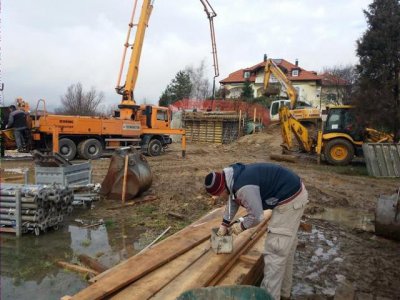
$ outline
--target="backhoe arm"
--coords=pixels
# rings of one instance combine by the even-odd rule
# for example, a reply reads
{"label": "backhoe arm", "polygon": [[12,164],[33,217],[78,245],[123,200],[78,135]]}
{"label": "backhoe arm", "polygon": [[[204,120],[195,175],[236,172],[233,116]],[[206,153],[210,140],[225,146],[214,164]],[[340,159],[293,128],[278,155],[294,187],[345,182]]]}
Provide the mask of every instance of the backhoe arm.
{"label": "backhoe arm", "polygon": [[264,79],[264,89],[265,91],[268,87],[271,74],[272,73],[276,79],[280,82],[280,84],[284,86],[289,99],[290,99],[290,109],[294,109],[295,106],[297,101],[297,92],[296,90],[286,76],[282,71],[275,63],[272,59],[268,59],[266,62],[265,68]]}
{"label": "backhoe arm", "polygon": [[281,131],[283,142],[283,147],[288,150],[292,150],[294,145],[293,143],[292,132],[295,137],[303,151],[310,153],[313,146],[313,142],[306,127],[304,126],[291,115],[289,111],[288,107],[284,106],[280,109],[279,114],[281,127]]}

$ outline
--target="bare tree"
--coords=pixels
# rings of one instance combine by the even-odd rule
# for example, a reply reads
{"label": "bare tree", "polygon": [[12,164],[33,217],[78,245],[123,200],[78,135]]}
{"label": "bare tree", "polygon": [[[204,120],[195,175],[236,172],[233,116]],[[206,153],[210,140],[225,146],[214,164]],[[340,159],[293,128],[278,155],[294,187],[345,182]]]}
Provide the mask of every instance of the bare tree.
{"label": "bare tree", "polygon": [[189,74],[192,85],[191,93],[190,98],[195,99],[206,99],[211,97],[212,93],[212,88],[210,83],[205,74],[206,70],[205,62],[203,59],[200,64],[200,65],[196,68],[192,66],[188,67],[187,66],[185,71]]}
{"label": "bare tree", "polygon": [[68,87],[65,95],[61,96],[61,101],[62,107],[56,109],[56,113],[60,114],[73,115],[93,116],[101,113],[98,111],[100,103],[104,100],[104,96],[103,92],[99,92],[93,87],[87,92],[83,90],[82,84],[79,81],[77,84],[73,84]]}
{"label": "bare tree", "polygon": [[321,96],[323,101],[327,103],[340,104],[346,104],[350,103],[352,95],[354,90],[354,86],[357,79],[357,75],[356,70],[354,65],[347,65],[345,66],[339,65],[331,67],[324,67],[322,74],[322,87]]}
{"label": "bare tree", "polygon": [[114,116],[114,113],[117,109],[118,111],[118,104],[111,104],[105,105],[107,104],[103,104],[99,106],[97,110],[97,114],[96,115],[107,118]]}

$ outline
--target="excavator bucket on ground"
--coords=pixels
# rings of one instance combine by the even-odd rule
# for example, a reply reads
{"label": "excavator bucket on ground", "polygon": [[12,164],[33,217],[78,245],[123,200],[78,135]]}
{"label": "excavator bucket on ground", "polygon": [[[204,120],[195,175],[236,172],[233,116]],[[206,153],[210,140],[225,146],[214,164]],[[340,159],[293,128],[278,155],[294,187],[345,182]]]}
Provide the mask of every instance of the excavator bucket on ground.
{"label": "excavator bucket on ground", "polygon": [[[112,199],[119,200],[123,198],[124,180],[126,181],[125,188],[125,199],[127,200],[132,199],[150,188],[152,181],[152,173],[149,165],[145,157],[133,147],[125,147],[116,150],[111,159],[108,171],[101,185],[100,194],[104,196],[108,199]],[[127,168],[125,168],[125,162],[127,162]]]}
{"label": "excavator bucket on ground", "polygon": [[381,195],[378,200],[376,209],[375,214],[375,233],[382,236],[400,241],[400,188],[396,194],[389,196],[385,195]]}

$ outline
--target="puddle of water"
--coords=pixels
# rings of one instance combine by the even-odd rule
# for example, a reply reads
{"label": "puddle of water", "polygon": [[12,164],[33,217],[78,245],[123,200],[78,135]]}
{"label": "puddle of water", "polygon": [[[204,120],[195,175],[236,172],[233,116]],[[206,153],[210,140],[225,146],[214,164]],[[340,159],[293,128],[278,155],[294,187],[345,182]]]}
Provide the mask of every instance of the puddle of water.
{"label": "puddle of water", "polygon": [[365,231],[374,232],[374,214],[369,212],[363,211],[358,210],[350,208],[345,208],[339,207],[341,208],[324,208],[325,210],[323,212],[308,216],[314,219],[320,219],[333,222],[339,223],[348,227],[353,228],[361,229]]}
{"label": "puddle of water", "polygon": [[312,248],[307,251],[300,251],[296,252],[295,271],[295,279],[292,294],[295,296],[300,296],[318,294],[329,296],[333,296],[336,285],[336,278],[330,278],[337,272],[335,270],[338,268],[343,260],[340,256],[340,244],[338,238],[333,234],[326,232],[322,229],[316,227],[310,232],[299,231],[299,242],[301,242]]}
{"label": "puddle of water", "polygon": [[0,286],[0,299],[8,299],[31,300],[33,295],[38,299],[58,299],[65,295],[72,295],[88,285],[86,279],[80,274],[59,268],[55,263],[61,261],[72,263],[78,263],[77,255],[82,254],[89,255],[108,267],[112,266],[136,253],[141,249],[134,248],[138,243],[138,239],[141,232],[132,228],[119,223],[108,228],[104,225],[93,228],[82,228],[72,221],[57,231],[50,231],[37,237],[29,234],[25,235],[18,239],[11,235],[0,234],[0,265],[1,269]]}

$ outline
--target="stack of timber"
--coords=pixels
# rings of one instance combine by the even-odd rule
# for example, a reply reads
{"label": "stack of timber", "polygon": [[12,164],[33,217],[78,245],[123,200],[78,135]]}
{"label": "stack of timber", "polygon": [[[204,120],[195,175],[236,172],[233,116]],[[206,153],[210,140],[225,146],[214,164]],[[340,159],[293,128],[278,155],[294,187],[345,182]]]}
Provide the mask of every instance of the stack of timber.
{"label": "stack of timber", "polygon": [[243,133],[244,124],[244,119],[238,112],[183,112],[182,118],[186,134],[188,140],[197,142],[218,143],[229,143],[238,139]]}
{"label": "stack of timber", "polygon": [[[234,236],[233,252],[229,254],[216,254],[210,247],[210,239],[211,229],[219,226],[221,221],[222,209],[217,209],[194,223],[159,243],[91,279],[92,284],[73,296],[64,296],[62,300],[71,299],[114,299],[175,299],[184,292],[193,288],[205,287],[209,286],[255,284],[261,279],[263,271],[263,258],[262,254],[267,226],[266,220],[255,228],[247,230],[238,236]],[[238,215],[243,215],[245,211],[240,211]]]}
{"label": "stack of timber", "polygon": [[38,235],[43,232],[52,227],[57,229],[58,225],[62,222],[65,215],[72,212],[73,191],[63,186],[26,185],[14,184],[2,184],[0,188],[0,232],[15,232],[17,235],[31,231]]}

